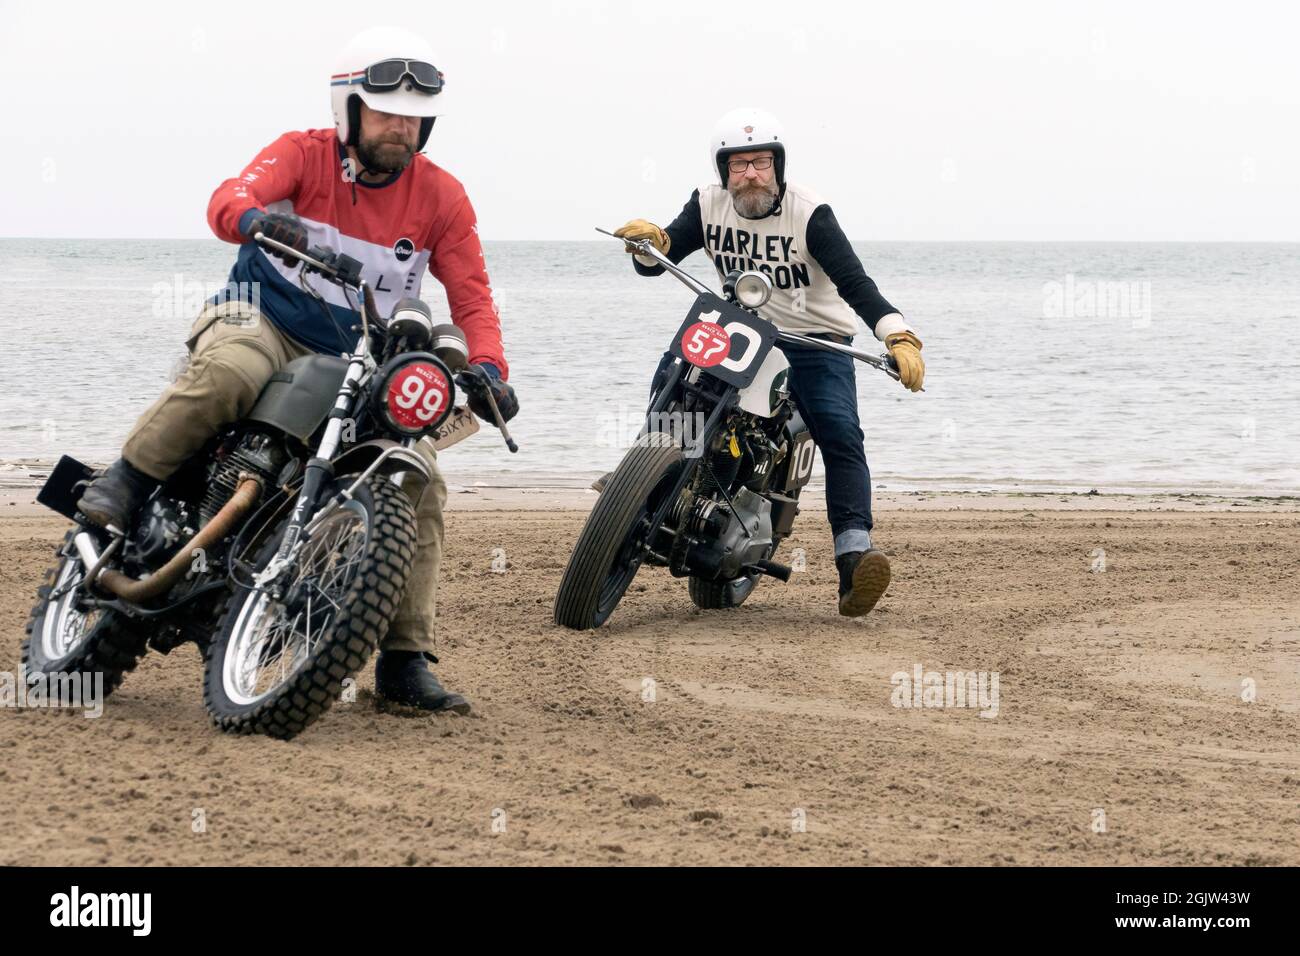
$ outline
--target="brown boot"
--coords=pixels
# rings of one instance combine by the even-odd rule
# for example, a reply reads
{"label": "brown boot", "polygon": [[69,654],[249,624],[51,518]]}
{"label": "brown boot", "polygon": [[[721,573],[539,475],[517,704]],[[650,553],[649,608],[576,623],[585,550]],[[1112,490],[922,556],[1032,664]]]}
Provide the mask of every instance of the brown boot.
{"label": "brown boot", "polygon": [[870,612],[887,589],[891,579],[890,564],[884,553],[875,549],[862,552],[851,552],[837,556],[836,562],[839,573],[839,612],[841,616],[855,617],[862,616]]}

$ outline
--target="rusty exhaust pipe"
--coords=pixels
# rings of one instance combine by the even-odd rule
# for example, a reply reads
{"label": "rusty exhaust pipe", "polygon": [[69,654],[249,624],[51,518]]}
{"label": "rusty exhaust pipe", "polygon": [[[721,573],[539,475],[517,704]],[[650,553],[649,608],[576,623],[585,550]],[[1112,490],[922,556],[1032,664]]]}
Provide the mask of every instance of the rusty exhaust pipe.
{"label": "rusty exhaust pipe", "polygon": [[158,571],[143,579],[134,579],[115,569],[107,569],[99,573],[97,584],[128,602],[139,603],[161,595],[182,578],[192,563],[194,551],[207,549],[226,536],[257,502],[262,492],[261,480],[250,476],[243,476],[231,498],[205,526]]}

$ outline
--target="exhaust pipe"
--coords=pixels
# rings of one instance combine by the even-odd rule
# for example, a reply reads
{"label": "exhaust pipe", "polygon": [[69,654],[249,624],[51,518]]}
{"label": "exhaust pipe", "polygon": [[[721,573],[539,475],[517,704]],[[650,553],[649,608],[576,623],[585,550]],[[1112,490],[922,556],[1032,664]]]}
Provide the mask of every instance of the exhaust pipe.
{"label": "exhaust pipe", "polygon": [[[194,550],[205,550],[223,539],[257,502],[262,492],[261,480],[245,475],[230,499],[208,523],[158,571],[142,579],[134,579],[115,569],[107,569],[97,574],[99,586],[132,603],[140,603],[163,594],[185,575],[192,563]],[[87,552],[83,550],[82,537],[92,557],[94,553],[93,543],[84,532],[73,539],[83,562],[92,570],[96,565],[87,561]]]}
{"label": "exhaust pipe", "polygon": [[73,543],[83,564],[86,569],[85,580],[93,585],[99,577],[103,568],[122,544],[124,537],[116,536],[105,552],[101,556],[96,550],[94,541],[89,534],[83,531],[74,536]]}
{"label": "exhaust pipe", "polygon": [[83,531],[74,536],[73,542],[82,563],[86,570],[86,579],[93,584],[98,575],[94,571],[101,562],[101,557],[96,550],[94,543],[89,534]]}
{"label": "exhaust pipe", "polygon": [[793,569],[789,566],[772,561],[764,560],[755,563],[752,568],[766,575],[774,577],[783,582],[788,582],[791,576]]}

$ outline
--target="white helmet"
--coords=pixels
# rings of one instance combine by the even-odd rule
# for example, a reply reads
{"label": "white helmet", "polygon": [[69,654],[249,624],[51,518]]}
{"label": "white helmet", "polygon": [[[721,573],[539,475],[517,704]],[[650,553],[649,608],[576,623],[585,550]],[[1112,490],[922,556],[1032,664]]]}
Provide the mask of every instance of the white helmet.
{"label": "white helmet", "polygon": [[738,108],[727,113],[716,124],[710,140],[710,157],[725,188],[728,182],[727,157],[734,153],[765,149],[770,149],[774,155],[775,176],[778,187],[785,187],[785,133],[781,123],[771,114],[758,108]]}
{"label": "white helmet", "polygon": [[360,129],[360,101],[372,109],[398,115],[422,117],[417,152],[423,149],[437,116],[444,114],[443,74],[436,69],[430,46],[419,36],[399,28],[375,27],[364,31],[353,38],[340,55],[331,76],[331,101],[338,139],[345,145],[357,146]]}

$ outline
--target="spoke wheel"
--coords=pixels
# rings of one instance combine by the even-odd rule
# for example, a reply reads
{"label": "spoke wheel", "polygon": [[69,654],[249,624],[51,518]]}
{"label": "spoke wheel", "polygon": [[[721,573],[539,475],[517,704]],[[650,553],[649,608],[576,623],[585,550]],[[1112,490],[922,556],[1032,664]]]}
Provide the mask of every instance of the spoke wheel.
{"label": "spoke wheel", "polygon": [[141,625],[113,609],[87,607],[84,580],[85,569],[73,545],[73,538],[79,529],[75,528],[68,532],[58,552],[58,563],[48,570],[38,592],[38,599],[30,614],[21,651],[22,670],[27,674],[102,674],[104,695],[111,693],[146,652],[147,633]]}
{"label": "spoke wheel", "polygon": [[[329,709],[347,681],[360,671],[386,633],[401,601],[416,550],[416,518],[410,500],[390,479],[376,475],[358,488],[354,496],[317,527],[272,589],[237,588],[206,651],[205,702],[215,725],[230,733],[264,733],[284,740],[299,734]],[[283,532],[272,534],[254,563],[264,569],[275,554]],[[355,479],[342,476],[323,494],[323,501]]]}
{"label": "spoke wheel", "polygon": [[275,601],[266,592],[249,592],[238,615],[223,669],[223,681],[226,694],[232,701],[247,705],[264,698],[289,681],[312,656],[337,619],[351,585],[364,559],[370,524],[365,510],[351,501],[322,524],[302,550],[287,584],[285,600]]}

